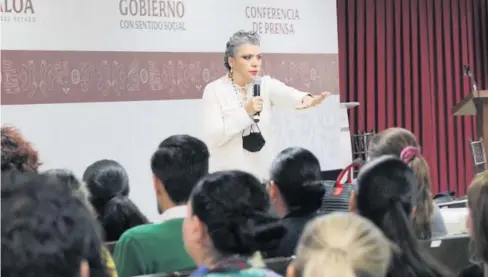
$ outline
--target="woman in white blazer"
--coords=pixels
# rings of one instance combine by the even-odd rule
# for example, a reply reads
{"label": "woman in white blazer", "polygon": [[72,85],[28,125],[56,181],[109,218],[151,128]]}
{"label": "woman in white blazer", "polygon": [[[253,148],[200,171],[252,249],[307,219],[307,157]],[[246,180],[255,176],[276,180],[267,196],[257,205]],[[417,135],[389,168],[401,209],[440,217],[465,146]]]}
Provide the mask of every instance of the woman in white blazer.
{"label": "woman in white blazer", "polygon": [[[209,148],[210,156],[210,171],[227,170],[237,169],[249,172],[262,179],[267,178],[267,176],[272,158],[271,128],[270,123],[272,106],[304,109],[312,107],[322,102],[330,94],[325,92],[315,96],[309,93],[300,91],[286,85],[282,82],[267,76],[259,78],[260,88],[260,96],[253,96],[252,84],[259,74],[261,65],[260,41],[258,34],[254,32],[238,31],[230,39],[227,43],[224,58],[224,64],[229,73],[222,77],[209,83],[205,88],[203,94],[203,114],[204,140]],[[260,118],[258,124],[253,120],[253,116],[259,112]]]}

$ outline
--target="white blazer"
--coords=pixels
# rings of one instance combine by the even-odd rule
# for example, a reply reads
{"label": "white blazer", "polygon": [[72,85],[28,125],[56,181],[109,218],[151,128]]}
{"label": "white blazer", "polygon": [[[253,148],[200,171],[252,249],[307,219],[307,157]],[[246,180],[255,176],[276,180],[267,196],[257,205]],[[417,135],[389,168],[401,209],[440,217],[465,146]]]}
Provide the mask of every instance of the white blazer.
{"label": "white blazer", "polygon": [[[286,85],[282,82],[267,76],[261,78],[261,96],[263,100],[263,107],[258,125],[266,142],[265,146],[258,152],[249,152],[242,147],[242,132],[249,133],[252,124],[255,131],[256,127],[253,120],[241,105],[230,79],[226,75],[206,85],[202,96],[203,107],[203,120],[204,140],[209,149],[210,157],[210,172],[236,169],[246,171],[253,174],[261,180],[267,178],[273,157],[272,129],[270,123],[272,112],[271,106],[287,108],[294,108],[301,103],[304,96],[308,94],[295,89]],[[248,90],[248,98],[252,96],[252,85]]]}

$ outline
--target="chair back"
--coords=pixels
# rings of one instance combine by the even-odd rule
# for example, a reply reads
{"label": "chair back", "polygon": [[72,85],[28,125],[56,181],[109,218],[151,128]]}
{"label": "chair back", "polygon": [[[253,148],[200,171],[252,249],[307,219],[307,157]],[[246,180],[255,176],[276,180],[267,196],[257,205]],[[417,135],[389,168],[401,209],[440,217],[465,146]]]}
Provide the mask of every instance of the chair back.
{"label": "chair back", "polygon": [[289,264],[293,261],[295,257],[293,256],[291,257],[279,257],[266,259],[264,260],[266,267],[267,268],[282,276],[286,275],[287,268]]}
{"label": "chair back", "polygon": [[442,192],[435,195],[433,198],[435,202],[436,203],[438,204],[448,202],[455,200],[455,192],[451,191],[445,191],[447,192]]}
{"label": "chair back", "polygon": [[483,137],[479,139],[481,140],[475,141],[469,140],[470,149],[473,163],[474,171],[475,175],[477,175],[487,170],[486,151],[484,145]]}
{"label": "chair back", "polygon": [[335,169],[333,170],[329,170],[321,171],[321,180],[337,180],[337,179],[341,173],[342,173],[343,169]]}
{"label": "chair back", "polygon": [[[368,154],[369,146],[370,142],[375,134],[376,134],[375,130],[370,131],[372,132],[363,131],[363,132],[359,131],[351,136],[352,152],[352,160],[359,159],[366,161],[368,160]],[[353,170],[354,176],[357,176],[359,171],[358,169]]]}
{"label": "chair back", "polygon": [[442,209],[451,208],[464,208],[468,207],[467,204],[467,199],[457,199],[455,200],[446,202],[438,203],[437,202],[438,207]]}
{"label": "chair back", "polygon": [[352,159],[360,159],[367,160],[367,158],[368,148],[371,140],[375,134],[375,130],[373,130],[370,132],[363,131],[363,132],[359,131],[351,136],[352,143],[353,157]]}
{"label": "chair back", "polygon": [[465,268],[471,264],[470,259],[470,255],[469,247],[471,239],[469,235],[461,235],[455,236],[446,237],[439,239],[435,239],[428,241],[423,241],[422,243],[429,253],[439,262],[448,268],[457,275],[461,270]]}
{"label": "chair back", "polygon": [[166,273],[160,273],[158,274],[143,275],[133,276],[136,277],[169,277],[173,275],[169,275]]}
{"label": "chair back", "polygon": [[117,241],[114,241],[110,242],[105,242],[105,244],[104,244],[106,248],[107,248],[111,255],[113,255],[114,251]]}
{"label": "chair back", "polygon": [[191,273],[197,268],[187,268],[189,269],[185,269],[173,272],[167,273],[159,273],[146,275],[142,275],[134,276],[135,277],[187,277],[191,275]]}

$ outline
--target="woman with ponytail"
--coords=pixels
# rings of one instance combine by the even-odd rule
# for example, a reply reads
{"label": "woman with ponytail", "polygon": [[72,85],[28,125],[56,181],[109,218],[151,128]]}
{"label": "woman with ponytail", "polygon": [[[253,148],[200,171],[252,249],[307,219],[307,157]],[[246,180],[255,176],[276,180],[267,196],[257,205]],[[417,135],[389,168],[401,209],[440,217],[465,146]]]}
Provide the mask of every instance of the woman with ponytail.
{"label": "woman with ponytail", "polygon": [[260,253],[274,247],[285,232],[284,227],[279,223],[279,219],[269,214],[269,198],[262,184],[251,174],[240,171],[221,171],[204,176],[193,190],[189,200],[187,214],[183,224],[183,238],[186,250],[199,267],[189,277],[223,277],[227,276],[242,277],[278,277],[279,275],[270,270],[263,268],[264,263]]}
{"label": "woman with ponytail", "polygon": [[286,277],[314,277],[318,276],[337,277],[386,277],[392,253],[393,246],[380,230],[368,220],[352,213],[337,212],[316,218],[307,225],[299,241],[294,262],[288,268]]}
{"label": "woman with ponytail", "polygon": [[432,187],[428,163],[421,154],[420,147],[413,133],[403,128],[389,128],[375,135],[371,140],[368,151],[368,158],[373,159],[385,155],[393,155],[403,161],[412,169],[415,176],[417,186],[415,198],[416,204],[416,211],[412,218],[414,230],[418,239],[425,240],[433,238],[447,236],[447,231],[440,210],[437,205],[435,205],[431,191]]}
{"label": "woman with ponytail", "polygon": [[307,222],[314,218],[317,214],[317,210],[321,207],[325,192],[325,188],[321,181],[321,175],[320,164],[318,160],[310,151],[297,147],[285,149],[279,153],[272,164],[270,173],[271,181],[266,185],[271,199],[273,208],[282,219],[282,223],[287,228],[287,233],[280,243],[277,249],[268,253],[268,257],[288,257],[293,255],[300,236]]}
{"label": "woman with ponytail", "polygon": [[416,177],[413,171],[402,160],[390,155],[380,157],[369,162],[362,168],[356,181],[355,199],[357,212],[364,217],[370,220],[383,231],[387,238],[397,245],[401,251],[394,254],[389,271],[388,277],[438,277],[453,276],[450,272],[434,260],[421,245],[414,232],[410,218],[416,212]]}
{"label": "woman with ponytail", "polygon": [[136,205],[128,198],[129,192],[129,180],[127,172],[118,162],[111,160],[100,160],[87,167],[83,175],[83,179],[90,193],[90,201],[97,215],[98,220],[104,229],[106,241],[117,241],[124,232],[133,227],[144,224],[149,223],[146,217],[140,211]]}

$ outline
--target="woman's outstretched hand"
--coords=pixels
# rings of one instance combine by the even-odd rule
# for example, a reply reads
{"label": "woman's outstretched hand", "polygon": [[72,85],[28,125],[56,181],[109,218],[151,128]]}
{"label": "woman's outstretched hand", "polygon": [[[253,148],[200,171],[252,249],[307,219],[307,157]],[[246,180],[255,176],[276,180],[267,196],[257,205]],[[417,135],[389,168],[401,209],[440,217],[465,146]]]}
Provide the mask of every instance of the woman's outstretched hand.
{"label": "woman's outstretched hand", "polygon": [[309,95],[305,96],[302,101],[302,104],[298,105],[295,109],[300,110],[310,108],[320,104],[321,103],[331,94],[328,92],[323,92],[319,95],[312,95],[314,96]]}

